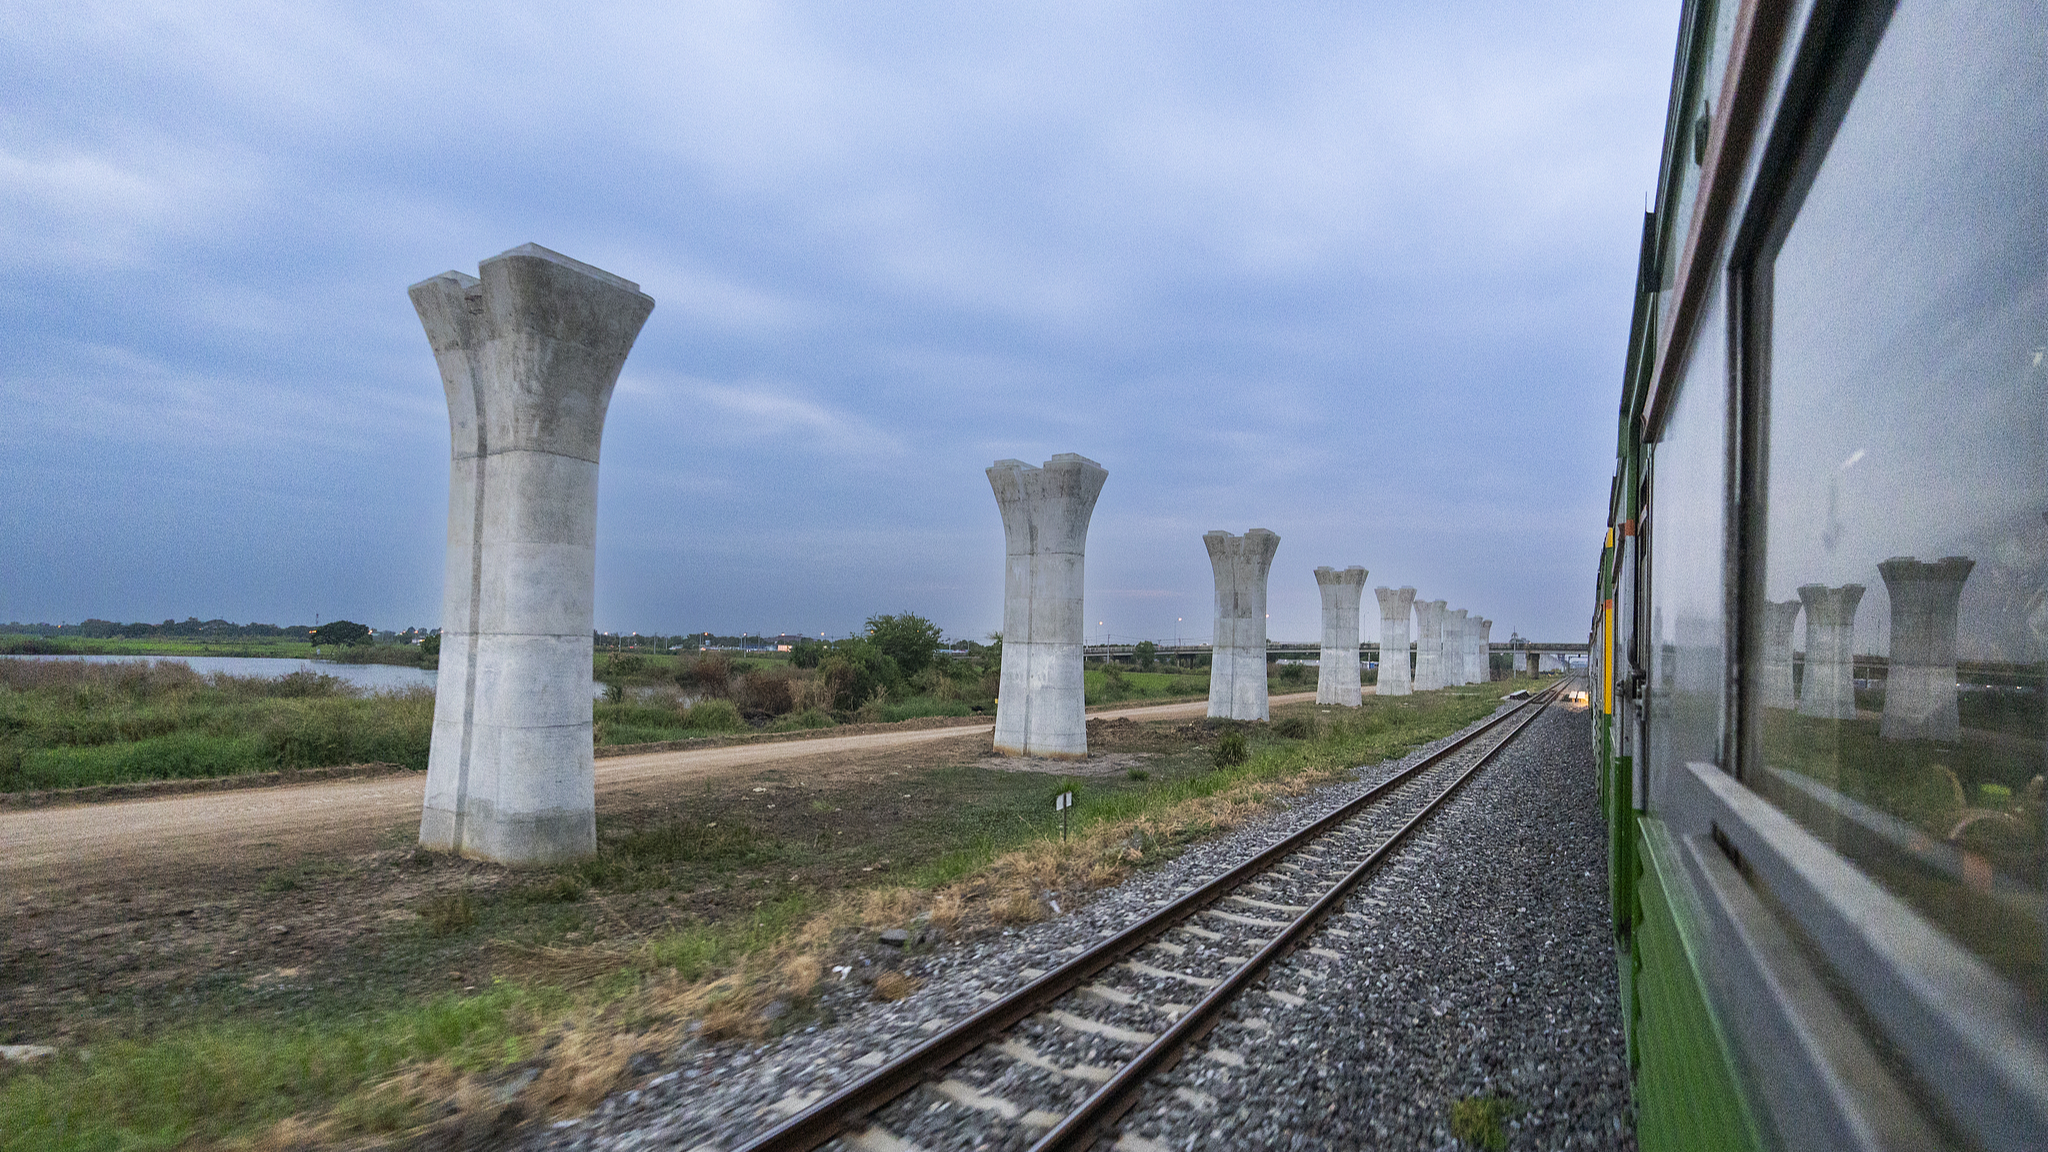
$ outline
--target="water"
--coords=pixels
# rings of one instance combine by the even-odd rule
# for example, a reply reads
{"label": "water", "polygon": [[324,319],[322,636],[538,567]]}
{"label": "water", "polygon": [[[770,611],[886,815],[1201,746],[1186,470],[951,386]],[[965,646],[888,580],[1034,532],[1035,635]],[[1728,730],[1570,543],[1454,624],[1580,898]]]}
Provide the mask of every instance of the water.
{"label": "water", "polygon": [[[393,665],[360,665],[280,658],[153,655],[9,655],[0,658],[14,660],[82,660],[98,663],[133,662],[156,660],[182,661],[201,674],[220,672],[232,675],[276,679],[302,670],[335,677],[353,686],[373,691],[390,691],[418,686],[435,687],[437,680],[436,671]],[[593,683],[593,699],[603,699],[606,686],[601,680]]]}
{"label": "water", "polygon": [[81,660],[96,663],[144,662],[154,660],[177,661],[187,664],[200,674],[223,673],[239,676],[275,679],[300,671],[308,671],[335,677],[351,685],[370,690],[394,690],[419,686],[434,687],[437,677],[434,671],[391,665],[361,665],[278,658],[199,656],[97,655],[72,656],[53,655],[0,656],[8,660]]}

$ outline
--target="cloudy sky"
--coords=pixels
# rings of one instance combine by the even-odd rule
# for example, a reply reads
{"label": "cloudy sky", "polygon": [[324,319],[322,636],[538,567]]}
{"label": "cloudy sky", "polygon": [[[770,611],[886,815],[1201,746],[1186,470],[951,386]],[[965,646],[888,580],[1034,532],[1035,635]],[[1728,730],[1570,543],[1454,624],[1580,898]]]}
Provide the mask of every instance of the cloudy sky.
{"label": "cloudy sky", "polygon": [[391,628],[438,623],[449,438],[440,384],[406,286],[531,241],[637,281],[657,302],[612,400],[602,462],[596,598],[599,629],[848,632],[870,613],[916,610],[963,637],[1000,627],[1003,536],[984,470],[993,460],[1080,452],[1110,471],[1089,535],[1087,614],[1114,638],[1209,637],[1212,588],[1201,532],[1268,527],[1282,536],[1270,587],[1274,637],[1318,635],[1314,565],[1366,565],[1370,584],[1408,585],[1541,639],[1582,637],[1604,512],[1640,215],[1656,173],[1678,4],[1123,3],[518,5],[32,4],[0,1],[0,359],[0,621],[214,617],[283,623],[341,616]]}

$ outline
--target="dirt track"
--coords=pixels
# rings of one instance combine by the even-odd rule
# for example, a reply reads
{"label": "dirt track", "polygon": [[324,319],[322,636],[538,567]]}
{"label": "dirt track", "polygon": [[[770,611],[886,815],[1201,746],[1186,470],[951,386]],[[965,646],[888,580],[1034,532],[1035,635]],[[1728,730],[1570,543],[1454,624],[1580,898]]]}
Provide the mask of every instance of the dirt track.
{"label": "dirt track", "polygon": [[[217,866],[253,851],[273,862],[283,849],[291,854],[361,851],[394,845],[416,825],[424,794],[423,775],[403,775],[0,813],[0,889],[69,888],[112,872],[173,870],[193,864]],[[772,768],[793,774],[830,773],[938,756],[950,763],[973,759],[985,746],[994,724],[864,734],[608,758],[596,762],[599,811],[649,803],[678,785]],[[1090,719],[1164,720],[1202,716],[1207,704],[1198,701],[1091,712]],[[1312,692],[1273,697],[1274,704],[1313,699]]]}

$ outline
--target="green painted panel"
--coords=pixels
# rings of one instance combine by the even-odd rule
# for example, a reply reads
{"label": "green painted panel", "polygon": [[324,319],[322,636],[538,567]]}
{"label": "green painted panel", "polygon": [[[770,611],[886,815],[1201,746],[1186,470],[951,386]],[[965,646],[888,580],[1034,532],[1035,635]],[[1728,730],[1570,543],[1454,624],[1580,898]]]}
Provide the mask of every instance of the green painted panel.
{"label": "green painted panel", "polygon": [[1642,872],[1634,890],[1640,918],[1632,935],[1632,1004],[1638,1145],[1647,1152],[1670,1150],[1754,1150],[1762,1147],[1755,1121],[1742,1093],[1723,1032],[1705,996],[1700,970],[1703,958],[1697,937],[1699,920],[1689,882],[1681,870],[1674,845],[1660,822],[1645,816],[1637,821],[1636,852]]}

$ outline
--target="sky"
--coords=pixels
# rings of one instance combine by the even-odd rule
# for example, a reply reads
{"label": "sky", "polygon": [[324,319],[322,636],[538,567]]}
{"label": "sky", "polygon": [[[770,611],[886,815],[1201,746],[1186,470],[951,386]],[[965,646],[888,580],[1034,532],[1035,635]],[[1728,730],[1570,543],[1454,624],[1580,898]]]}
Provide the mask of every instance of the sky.
{"label": "sky", "polygon": [[1534,639],[1583,639],[1604,519],[1642,211],[1655,180],[1679,4],[1090,3],[46,4],[0,1],[0,428],[0,621],[347,618],[391,629],[439,624],[449,445],[445,398],[407,286],[531,241],[637,282],[656,302],[612,396],[601,459],[595,605],[601,631],[849,634],[873,614],[915,611],[962,638],[1001,627],[1003,536],[985,468],[1076,451],[1109,470],[1087,537],[1089,639],[1209,639],[1214,590],[1201,533],[1264,527],[1282,536],[1268,591],[1274,639],[1319,636],[1315,565],[1368,567],[1367,587],[1409,585]]}

